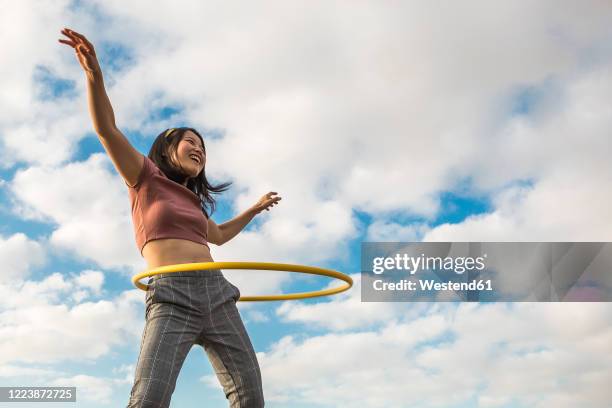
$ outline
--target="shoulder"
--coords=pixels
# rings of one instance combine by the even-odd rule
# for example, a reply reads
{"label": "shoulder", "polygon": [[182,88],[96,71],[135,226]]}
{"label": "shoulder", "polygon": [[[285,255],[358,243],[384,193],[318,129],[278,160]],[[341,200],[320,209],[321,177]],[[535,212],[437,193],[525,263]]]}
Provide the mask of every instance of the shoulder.
{"label": "shoulder", "polygon": [[157,174],[161,173],[161,171],[155,163],[150,158],[145,155],[142,155],[142,166],[138,177],[137,182],[134,186],[130,186],[126,183],[129,188],[137,190],[149,179]]}

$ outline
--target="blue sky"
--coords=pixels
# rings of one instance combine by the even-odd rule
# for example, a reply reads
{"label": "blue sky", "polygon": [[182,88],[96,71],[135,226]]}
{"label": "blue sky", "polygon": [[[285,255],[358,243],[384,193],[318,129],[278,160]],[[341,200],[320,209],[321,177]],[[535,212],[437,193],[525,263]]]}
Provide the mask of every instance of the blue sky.
{"label": "blue sky", "polygon": [[[77,385],[80,407],[109,407],[127,404],[144,321],[144,293],[131,286],[130,277],[145,267],[134,242],[127,191],[93,131],[87,109],[85,79],[70,49],[56,42],[65,25],[85,34],[95,44],[119,127],[138,150],[146,155],[156,135],[165,128],[188,125],[202,130],[207,144],[209,176],[216,182],[233,181],[232,189],[219,197],[214,219],[218,224],[233,218],[268,191],[278,191],[284,201],[268,213],[258,216],[238,237],[221,247],[211,246],[214,259],[301,263],[343,271],[356,279],[352,290],[332,297],[290,302],[241,303],[239,307],[262,368],[267,407],[491,407],[604,406],[612,363],[609,351],[611,308],[607,303],[557,304],[364,303],[360,301],[360,244],[369,241],[609,241],[612,219],[605,203],[610,202],[609,97],[612,86],[609,18],[612,10],[596,2],[585,2],[580,10],[588,24],[554,2],[490,6],[484,0],[439,8],[422,1],[399,5],[309,2],[300,13],[281,3],[160,2],[155,8],[144,2],[51,2],[41,5],[11,4],[0,21],[13,40],[1,40],[7,63],[0,81],[0,217],[0,258],[5,266],[0,290],[0,385]],[[214,374],[203,350],[194,346],[184,364],[172,400],[172,407],[228,406],[220,386],[206,382]],[[246,294],[315,290],[330,284],[326,278],[309,279],[294,274],[233,272],[225,274]],[[580,385],[576,390],[563,385],[570,379]],[[522,30],[512,28],[515,21],[523,21]],[[567,328],[567,319],[581,323]]]}

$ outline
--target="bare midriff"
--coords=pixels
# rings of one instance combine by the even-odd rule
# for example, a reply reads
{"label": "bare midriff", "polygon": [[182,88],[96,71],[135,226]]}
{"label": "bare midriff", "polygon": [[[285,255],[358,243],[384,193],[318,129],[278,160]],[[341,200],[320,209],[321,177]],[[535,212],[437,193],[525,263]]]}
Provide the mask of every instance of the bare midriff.
{"label": "bare midriff", "polygon": [[156,268],[162,266],[177,264],[203,262],[214,262],[209,249],[207,246],[193,241],[181,239],[156,239],[146,243],[142,251],[142,255],[147,263],[149,269]]}

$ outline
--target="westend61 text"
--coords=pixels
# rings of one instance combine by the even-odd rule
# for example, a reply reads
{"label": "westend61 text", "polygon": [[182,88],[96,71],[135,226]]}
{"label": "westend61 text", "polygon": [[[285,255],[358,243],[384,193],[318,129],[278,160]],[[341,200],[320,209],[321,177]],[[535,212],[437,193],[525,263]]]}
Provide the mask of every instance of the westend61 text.
{"label": "westend61 text", "polygon": [[404,270],[409,271],[411,275],[415,274],[419,269],[423,270],[440,270],[453,271],[458,274],[462,274],[466,271],[476,270],[481,271],[485,268],[484,259],[487,255],[475,258],[471,257],[448,257],[444,258],[438,257],[427,257],[423,254],[418,257],[409,256],[408,254],[396,254],[395,257],[375,257],[372,261],[372,272],[376,274],[381,274],[386,270]]}
{"label": "westend61 text", "polygon": [[418,280],[419,284],[417,288],[417,282],[409,281],[404,279],[397,282],[385,282],[381,280],[377,280],[373,281],[373,288],[378,291],[397,290],[410,291],[414,291],[419,289],[424,291],[427,290],[446,291],[450,290],[455,291],[489,291],[493,290],[492,287],[491,280],[474,280],[470,282],[454,282],[450,281],[444,282],[439,282],[432,280]]}

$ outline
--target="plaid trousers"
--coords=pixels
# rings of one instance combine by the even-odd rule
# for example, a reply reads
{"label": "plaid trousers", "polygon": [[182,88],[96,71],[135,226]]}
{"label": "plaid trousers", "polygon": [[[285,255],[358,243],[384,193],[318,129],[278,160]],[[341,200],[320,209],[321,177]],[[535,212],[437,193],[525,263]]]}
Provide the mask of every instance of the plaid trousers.
{"label": "plaid trousers", "polygon": [[210,270],[181,272],[157,275],[149,279],[150,287],[146,295],[146,321],[128,407],[169,407],[171,396],[174,390],[179,372],[189,351],[194,344],[201,345],[206,352],[231,408],[255,408],[264,406],[264,400],[260,368],[252,345],[236,305],[241,292],[225,278],[220,269]]}

